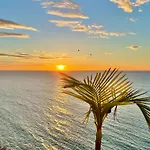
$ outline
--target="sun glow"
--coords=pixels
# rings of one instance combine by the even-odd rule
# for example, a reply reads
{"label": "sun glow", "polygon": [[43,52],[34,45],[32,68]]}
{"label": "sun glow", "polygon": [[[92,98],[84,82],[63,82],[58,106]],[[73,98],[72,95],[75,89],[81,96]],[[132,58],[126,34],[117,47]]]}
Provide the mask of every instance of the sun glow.
{"label": "sun glow", "polygon": [[61,71],[65,70],[65,67],[67,66],[62,65],[58,65],[56,66],[57,70]]}

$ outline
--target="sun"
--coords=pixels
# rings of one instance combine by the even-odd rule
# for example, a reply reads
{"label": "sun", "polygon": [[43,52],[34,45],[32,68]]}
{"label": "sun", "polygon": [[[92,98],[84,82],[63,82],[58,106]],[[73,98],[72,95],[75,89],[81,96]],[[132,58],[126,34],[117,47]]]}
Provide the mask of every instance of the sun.
{"label": "sun", "polygon": [[65,70],[65,67],[67,66],[63,65],[58,65],[56,66],[57,70],[61,71]]}

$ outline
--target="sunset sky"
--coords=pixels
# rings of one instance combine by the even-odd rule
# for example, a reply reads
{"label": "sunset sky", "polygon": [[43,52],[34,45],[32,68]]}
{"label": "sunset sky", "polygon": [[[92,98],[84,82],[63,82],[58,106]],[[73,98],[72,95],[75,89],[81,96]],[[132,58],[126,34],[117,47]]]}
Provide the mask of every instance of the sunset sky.
{"label": "sunset sky", "polygon": [[0,70],[55,70],[57,65],[66,65],[65,70],[101,70],[110,67],[118,67],[122,70],[150,70],[150,0],[137,0],[135,1],[123,0],[50,0],[0,0]]}

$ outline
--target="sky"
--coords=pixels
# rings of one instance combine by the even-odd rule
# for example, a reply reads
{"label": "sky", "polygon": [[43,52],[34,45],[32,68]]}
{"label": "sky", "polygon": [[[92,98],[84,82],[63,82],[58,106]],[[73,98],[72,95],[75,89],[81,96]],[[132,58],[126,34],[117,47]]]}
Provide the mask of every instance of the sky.
{"label": "sky", "polygon": [[150,70],[150,12],[150,0],[131,0],[133,1],[125,0],[1,0],[0,3],[0,70],[56,70],[56,65],[64,65],[66,70],[102,70],[110,67],[114,68],[116,67],[122,70]]}

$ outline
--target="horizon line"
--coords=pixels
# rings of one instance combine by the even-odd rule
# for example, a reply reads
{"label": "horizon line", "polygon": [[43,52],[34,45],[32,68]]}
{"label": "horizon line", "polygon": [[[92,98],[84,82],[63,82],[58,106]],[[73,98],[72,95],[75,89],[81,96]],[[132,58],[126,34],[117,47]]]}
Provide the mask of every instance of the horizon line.
{"label": "horizon line", "polygon": [[[100,70],[66,70],[62,71],[56,70],[0,70],[0,72],[8,71],[15,72],[23,72],[21,71],[26,72],[87,72],[92,71],[90,72],[100,71],[104,71],[107,69],[102,69]],[[150,70],[121,70],[121,69],[118,71],[126,71],[131,72],[129,71],[134,72],[150,72]],[[114,69],[113,67],[112,70]]]}

